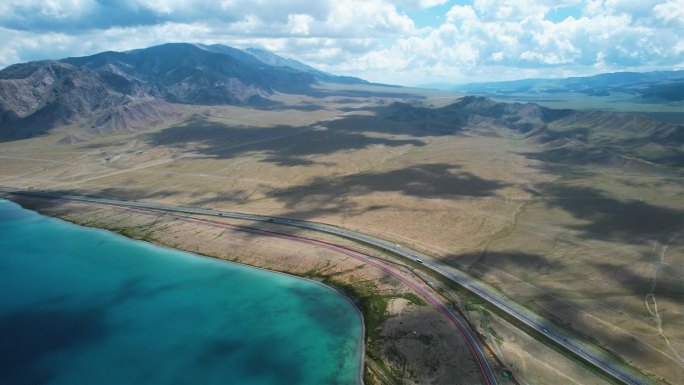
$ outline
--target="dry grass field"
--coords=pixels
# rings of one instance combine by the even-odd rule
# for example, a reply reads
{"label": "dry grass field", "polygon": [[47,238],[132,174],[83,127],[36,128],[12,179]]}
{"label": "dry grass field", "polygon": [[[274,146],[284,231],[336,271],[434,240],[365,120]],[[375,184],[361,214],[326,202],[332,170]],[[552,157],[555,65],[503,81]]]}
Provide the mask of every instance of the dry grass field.
{"label": "dry grass field", "polygon": [[[508,129],[488,116],[459,121],[445,106],[460,99],[458,95],[402,88],[322,86],[310,95],[275,95],[280,107],[263,109],[213,106],[178,107],[184,116],[176,122],[142,130],[80,139],[78,125],[58,128],[41,137],[0,143],[0,186],[76,192],[84,194],[207,207],[319,221],[369,233],[430,254],[474,274],[516,300],[607,349],[643,371],[669,384],[684,383],[684,200],[680,166],[667,154],[681,150],[682,141],[674,144],[634,137],[642,125],[650,130],[653,122],[625,117],[620,130],[610,131],[611,120],[600,120],[600,136],[586,134],[588,121],[550,127],[561,140]],[[515,347],[515,342],[547,350],[542,344],[516,334],[507,330],[503,350],[521,357],[528,348]],[[521,374],[531,383],[545,383],[544,371],[564,367],[531,364],[529,355]],[[392,300],[388,308],[401,309],[406,303]],[[571,373],[553,378],[574,377]]]}

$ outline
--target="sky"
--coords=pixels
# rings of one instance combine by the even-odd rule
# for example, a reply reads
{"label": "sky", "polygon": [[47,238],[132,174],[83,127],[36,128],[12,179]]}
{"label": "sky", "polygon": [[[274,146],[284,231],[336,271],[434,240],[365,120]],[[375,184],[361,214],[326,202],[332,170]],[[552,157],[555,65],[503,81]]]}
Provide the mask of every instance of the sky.
{"label": "sky", "polygon": [[223,44],[240,48],[255,47],[269,50],[282,56],[294,58],[320,69],[337,74],[355,76],[376,82],[407,85],[493,81],[538,77],[584,76],[607,72],[684,69],[684,0],[293,0],[1,0],[0,12],[0,68],[19,62],[89,55],[107,50],[122,51],[171,42]]}

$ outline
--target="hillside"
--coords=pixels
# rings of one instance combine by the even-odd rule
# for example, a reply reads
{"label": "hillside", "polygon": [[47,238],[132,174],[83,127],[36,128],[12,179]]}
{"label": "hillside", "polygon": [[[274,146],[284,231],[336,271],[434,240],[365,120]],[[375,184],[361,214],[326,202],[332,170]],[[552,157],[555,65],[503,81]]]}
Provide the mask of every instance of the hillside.
{"label": "hillside", "polygon": [[[426,135],[473,134],[491,136],[516,137],[542,145],[549,150],[544,156],[546,162],[588,165],[606,163],[622,164],[631,163],[630,167],[639,167],[655,171],[671,168],[678,169],[684,166],[684,127],[632,114],[597,111],[558,110],[543,107],[533,103],[505,103],[482,97],[468,96],[460,99],[455,103],[439,108],[429,108],[396,102],[383,112],[382,118],[413,129]],[[373,124],[369,118],[362,124]]]}
{"label": "hillside", "polygon": [[640,73],[628,72],[606,73],[588,77],[525,79],[511,81],[461,84],[463,85],[432,84],[427,87],[484,96],[504,101],[531,102],[555,109],[576,109],[586,111],[606,111],[635,113],[666,122],[677,124],[684,124],[684,70]]}
{"label": "hillside", "polygon": [[[534,103],[512,103],[490,98],[416,89],[328,81],[315,71],[290,63],[223,46],[172,45],[121,53],[108,52],[88,57],[21,64],[0,71],[4,116],[0,146],[0,186],[210,208],[326,223],[366,233],[414,249],[472,274],[562,328],[570,330],[665,383],[681,383],[684,376],[672,346],[680,346],[684,338],[681,271],[684,261],[684,214],[681,178],[684,168],[684,127],[638,114],[601,110],[553,109]],[[529,383],[601,383],[596,374],[506,323],[480,304],[454,293],[454,300],[517,376]],[[383,342],[366,347],[388,367],[400,373],[406,367],[435,383],[439,377],[405,341],[390,332],[394,322],[408,322],[406,318],[391,317],[376,329]],[[261,237],[250,237],[251,243],[222,248],[224,253],[239,249],[267,267],[283,255],[278,248],[269,250]],[[162,225],[166,246],[197,244],[213,245],[216,233],[201,241],[194,224],[184,239]],[[105,211],[96,214],[117,229],[133,229],[146,238],[149,222],[122,222],[120,215]],[[408,341],[428,350],[442,342],[414,339],[411,326]],[[92,224],[90,213],[77,222]],[[425,324],[419,317],[409,325]],[[383,350],[386,342],[397,350]]]}
{"label": "hillside", "polygon": [[624,93],[655,101],[684,101],[684,71],[669,71],[642,73],[628,72],[606,73],[588,77],[576,77],[552,79],[527,79],[511,81],[482,83],[471,83],[452,87],[452,91],[481,94],[502,95],[521,93],[546,93],[553,94],[573,92],[581,93],[590,96],[607,96],[613,93]]}
{"label": "hillside", "polygon": [[244,105],[267,106],[272,103],[267,98],[275,92],[306,92],[311,85],[320,81],[364,83],[359,79],[339,77],[318,71],[293,60],[284,59],[262,50],[257,56],[231,47],[218,45],[207,46],[177,43],[124,52],[105,52],[90,56],[70,58],[57,61],[49,60],[12,65],[0,71],[0,136],[2,140],[24,138],[43,133],[56,126],[75,123],[101,130],[104,122],[114,121],[113,128],[124,130],[143,126],[178,117],[182,109],[169,104],[198,105]]}

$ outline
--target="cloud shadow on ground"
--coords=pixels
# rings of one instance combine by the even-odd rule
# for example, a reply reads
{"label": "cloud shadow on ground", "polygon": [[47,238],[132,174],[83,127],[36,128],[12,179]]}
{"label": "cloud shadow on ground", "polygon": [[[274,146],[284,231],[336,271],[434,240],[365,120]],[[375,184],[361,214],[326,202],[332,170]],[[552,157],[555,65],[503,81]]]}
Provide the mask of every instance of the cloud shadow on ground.
{"label": "cloud shadow on ground", "polygon": [[585,223],[569,225],[568,227],[581,232],[581,237],[585,239],[595,239],[625,243],[633,243],[642,244],[646,241],[654,240],[666,244],[672,234],[684,230],[684,210],[653,205],[645,202],[633,200],[621,200],[606,195],[599,190],[593,188],[555,184],[543,186],[546,206],[552,208],[561,208]]}
{"label": "cloud shadow on ground", "polygon": [[298,127],[279,125],[267,127],[244,127],[232,126],[204,119],[198,119],[179,126],[174,126],[149,135],[145,139],[151,146],[167,146],[191,150],[196,153],[219,159],[229,159],[252,153],[261,153],[265,155],[264,161],[275,163],[282,166],[306,166],[318,163],[310,158],[319,155],[327,155],[342,151],[358,150],[374,146],[398,147],[407,145],[424,146],[424,141],[408,138],[396,138],[371,136],[359,129],[353,130],[341,129],[337,130],[328,128],[323,125]]}

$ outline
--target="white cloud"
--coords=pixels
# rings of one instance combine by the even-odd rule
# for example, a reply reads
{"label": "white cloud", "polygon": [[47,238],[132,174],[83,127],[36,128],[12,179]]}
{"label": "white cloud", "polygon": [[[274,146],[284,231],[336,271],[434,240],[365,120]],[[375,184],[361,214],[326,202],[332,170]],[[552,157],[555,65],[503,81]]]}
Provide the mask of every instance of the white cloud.
{"label": "white cloud", "polygon": [[664,1],[658,0],[588,0],[585,9],[585,16],[604,15],[617,15],[624,14],[631,15],[634,19],[646,17],[652,9]]}
{"label": "white cloud", "polygon": [[447,0],[420,0],[419,3],[419,7],[424,9],[427,8],[431,8],[436,6],[443,5],[447,3]]}
{"label": "white cloud", "polygon": [[679,28],[684,28],[684,0],[668,0],[667,2],[656,5],[653,9],[653,14],[656,18],[669,24],[670,23]]}
{"label": "white cloud", "polygon": [[449,0],[396,0],[395,3],[411,8],[423,9],[427,9],[446,4]]}
{"label": "white cloud", "polygon": [[305,14],[292,14],[288,16],[288,22],[287,24],[289,32],[295,35],[308,35],[309,31],[310,25],[314,20],[312,16]]}
{"label": "white cloud", "polygon": [[452,7],[446,14],[448,21],[453,23],[456,22],[461,22],[477,20],[476,14],[474,10],[471,6],[457,6]]}
{"label": "white cloud", "polygon": [[481,18],[485,20],[522,20],[528,18],[542,18],[552,9],[580,5],[583,0],[474,0],[474,7],[479,13]]}
{"label": "white cloud", "polygon": [[[470,4],[452,6],[433,26],[416,28],[410,12],[436,12],[423,10],[446,4],[445,0],[226,0],[220,2],[204,2],[197,0],[128,0],[115,3],[93,0],[7,0],[0,3],[0,66],[30,60],[91,54],[106,50],[125,50],[176,41],[226,44],[241,47],[257,46],[298,59],[325,70],[390,83],[418,83],[436,80],[457,81],[596,72],[625,69],[664,69],[684,66],[684,42],[680,32],[684,25],[684,0],[473,0]],[[552,21],[547,16],[564,8],[574,11]],[[406,7],[408,14],[398,9],[397,4]]]}
{"label": "white cloud", "polygon": [[357,37],[370,34],[376,35],[397,35],[410,34],[414,32],[415,28],[413,21],[407,16],[399,13],[394,6],[383,0],[354,0],[350,1],[336,1],[324,25],[321,32],[326,33],[334,32],[337,36],[352,35]]}
{"label": "white cloud", "polygon": [[[378,61],[380,68],[386,73],[410,73],[418,62],[430,75],[424,79],[413,78],[418,83],[436,79],[462,81],[488,73],[495,77],[506,77],[510,74],[532,73],[536,76],[555,76],[559,73],[585,74],[600,70],[610,71],[630,69],[642,70],[684,67],[682,35],[672,25],[683,19],[677,15],[684,7],[679,6],[684,0],[670,0],[653,7],[653,2],[620,0],[591,1],[567,0],[562,1],[504,0],[476,0],[470,5],[456,5],[447,12],[445,23],[411,39],[398,39],[392,47],[384,48],[382,56],[395,57],[394,66],[388,61]],[[553,10],[564,7],[582,7],[584,14],[578,18],[569,15],[556,23],[545,17]],[[379,55],[374,53],[353,63],[365,63],[359,69],[367,70],[374,67],[367,63]],[[401,60],[402,56],[409,60]]]}

